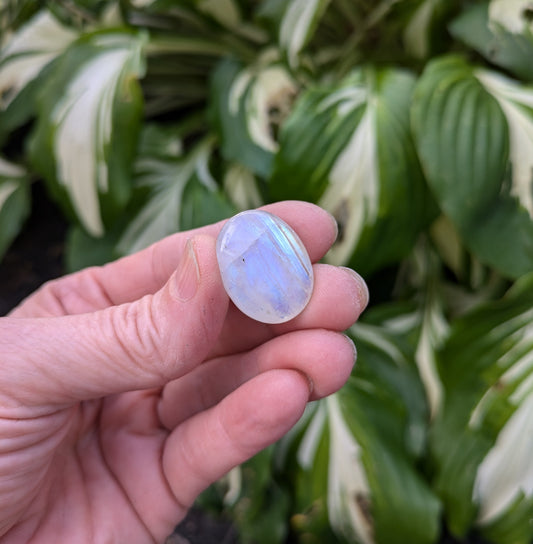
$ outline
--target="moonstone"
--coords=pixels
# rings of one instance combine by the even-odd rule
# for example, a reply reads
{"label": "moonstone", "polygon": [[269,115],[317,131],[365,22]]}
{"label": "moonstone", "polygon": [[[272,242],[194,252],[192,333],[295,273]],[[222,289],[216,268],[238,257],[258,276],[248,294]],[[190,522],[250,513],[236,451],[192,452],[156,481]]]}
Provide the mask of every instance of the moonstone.
{"label": "moonstone", "polygon": [[294,318],[307,306],[313,290],[313,274],[312,265],[304,245],[291,227],[278,217],[267,212],[253,210],[240,213],[228,220],[218,236],[216,250],[218,262],[224,287],[229,296],[238,309],[251,318],[264,323],[282,323]]}

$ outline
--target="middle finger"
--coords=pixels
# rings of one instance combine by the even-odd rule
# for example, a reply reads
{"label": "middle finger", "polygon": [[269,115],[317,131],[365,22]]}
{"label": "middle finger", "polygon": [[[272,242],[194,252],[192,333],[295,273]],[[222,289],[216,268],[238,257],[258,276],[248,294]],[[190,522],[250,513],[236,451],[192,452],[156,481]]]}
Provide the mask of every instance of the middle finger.
{"label": "middle finger", "polygon": [[317,264],[313,266],[315,280],[313,293],[309,303],[302,313],[293,319],[285,323],[273,325],[260,323],[251,319],[238,310],[234,305],[230,306],[219,340],[209,356],[211,358],[249,350],[276,336],[300,329],[325,329],[335,331],[344,331],[354,323],[365,308],[368,302],[368,290],[362,278],[351,269],[323,264]]}

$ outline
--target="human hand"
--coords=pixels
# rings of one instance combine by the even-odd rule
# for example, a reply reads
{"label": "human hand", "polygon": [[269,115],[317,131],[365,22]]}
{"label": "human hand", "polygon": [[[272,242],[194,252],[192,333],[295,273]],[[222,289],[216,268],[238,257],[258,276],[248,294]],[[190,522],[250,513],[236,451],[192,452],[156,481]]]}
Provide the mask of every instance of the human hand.
{"label": "human hand", "polygon": [[[102,267],[91,268],[46,284],[0,322],[0,534],[3,542],[161,542],[170,534],[200,492],[231,469],[281,437],[296,423],[308,402],[333,393],[347,381],[355,359],[352,343],[341,333],[355,321],[368,302],[365,284],[348,270],[322,264],[314,264],[315,288],[309,305],[298,317],[284,324],[268,325],[249,320],[230,303],[222,286],[215,255],[215,240],[222,222],[193,231],[175,234],[139,253]],[[329,215],[312,204],[285,201],[264,208],[287,221],[300,236],[314,263],[321,258],[335,240],[335,227]]]}

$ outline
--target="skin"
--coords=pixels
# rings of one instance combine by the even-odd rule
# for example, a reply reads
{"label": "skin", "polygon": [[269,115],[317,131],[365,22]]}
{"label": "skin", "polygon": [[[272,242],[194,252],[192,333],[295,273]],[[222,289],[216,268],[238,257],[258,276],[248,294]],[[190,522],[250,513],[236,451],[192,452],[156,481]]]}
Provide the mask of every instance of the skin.
{"label": "skin", "polygon": [[[281,437],[299,420],[307,402],[337,392],[350,375],[355,359],[354,345],[341,332],[354,323],[368,302],[368,293],[363,281],[348,269],[315,263],[315,290],[308,306],[298,317],[282,325],[265,325],[245,317],[230,303],[222,285],[215,255],[215,240],[223,222],[193,231],[175,234],[143,251],[102,267],[94,267],[48,283],[0,321],[0,352],[3,356],[0,377],[0,533],[3,543],[108,542],[163,542],[202,490],[229,471]],[[285,202],[264,207],[290,224],[306,245],[312,261],[316,263],[327,251],[337,235],[332,217],[321,209],[307,203]]]}

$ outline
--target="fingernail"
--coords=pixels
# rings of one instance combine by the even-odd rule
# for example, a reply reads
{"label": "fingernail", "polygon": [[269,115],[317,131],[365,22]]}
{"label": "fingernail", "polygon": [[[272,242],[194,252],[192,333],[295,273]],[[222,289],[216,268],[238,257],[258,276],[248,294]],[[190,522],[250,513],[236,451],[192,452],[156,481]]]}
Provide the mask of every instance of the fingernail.
{"label": "fingernail", "polygon": [[336,241],[338,236],[339,230],[338,223],[334,215],[329,212],[326,212],[329,214],[330,218],[335,230],[334,242]]}
{"label": "fingernail", "polygon": [[190,238],[186,244],[183,255],[183,257],[176,272],[175,285],[175,290],[176,298],[182,302],[186,302],[193,298],[197,291],[200,277],[198,264],[192,240]]}
{"label": "fingernail", "polygon": [[302,372],[301,373],[305,378],[308,384],[309,392],[310,397],[313,394],[314,390],[314,383],[310,376]]}
{"label": "fingernail", "polygon": [[353,353],[353,356],[354,366],[357,358],[357,349],[355,344],[351,337],[345,334],[344,336],[347,341],[350,345],[352,349]]}
{"label": "fingernail", "polygon": [[357,285],[359,298],[362,308],[362,312],[368,305],[370,297],[368,287],[365,281],[357,272],[350,268],[346,267],[340,267],[350,273],[355,280]]}

